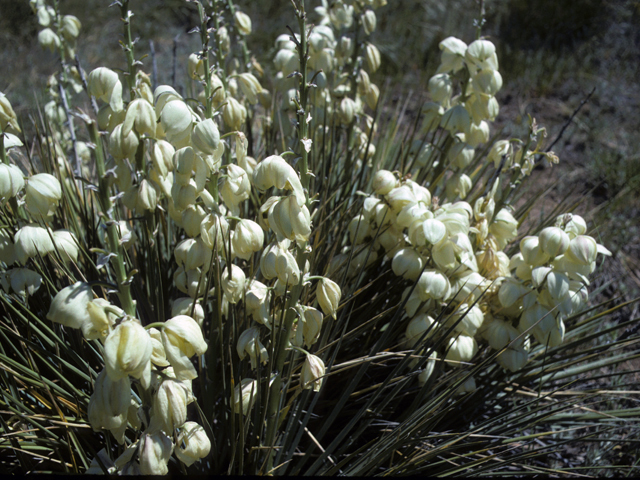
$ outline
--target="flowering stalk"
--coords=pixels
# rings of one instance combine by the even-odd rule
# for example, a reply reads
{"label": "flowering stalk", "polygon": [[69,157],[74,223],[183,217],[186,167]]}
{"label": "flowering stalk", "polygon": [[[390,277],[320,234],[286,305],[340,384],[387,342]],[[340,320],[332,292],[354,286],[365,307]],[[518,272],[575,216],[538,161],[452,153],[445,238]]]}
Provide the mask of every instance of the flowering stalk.
{"label": "flowering stalk", "polygon": [[100,200],[104,213],[109,219],[107,226],[107,233],[110,251],[115,254],[112,262],[118,282],[118,293],[123,309],[128,315],[135,316],[135,304],[132,298],[129,282],[127,284],[127,274],[125,268],[123,250],[119,242],[118,229],[118,224],[110,217],[113,207],[109,194],[109,189],[107,181],[105,177],[105,164],[104,153],[96,122],[92,121],[89,124],[89,132],[92,142],[95,146],[96,162],[96,167],[99,180],[99,194]]}
{"label": "flowering stalk", "polygon": [[135,96],[134,89],[135,85],[136,67],[136,63],[134,53],[134,44],[131,33],[131,18],[133,14],[129,9],[129,0],[124,0],[117,2],[120,6],[122,19],[124,27],[124,42],[122,46],[126,56],[128,67],[128,73],[125,74],[130,93],[130,100],[133,100]]}

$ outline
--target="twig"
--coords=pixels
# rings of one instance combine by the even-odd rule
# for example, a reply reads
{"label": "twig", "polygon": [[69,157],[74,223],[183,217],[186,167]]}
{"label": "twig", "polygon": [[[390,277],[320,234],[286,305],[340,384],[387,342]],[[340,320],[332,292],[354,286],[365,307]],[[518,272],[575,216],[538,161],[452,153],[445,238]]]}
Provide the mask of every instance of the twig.
{"label": "twig", "polygon": [[594,87],[590,93],[583,99],[579,105],[574,111],[570,117],[565,123],[557,136],[551,144],[545,151],[545,153],[550,152],[553,147],[560,139],[577,114],[582,108],[589,100],[597,88]]}
{"label": "twig", "polygon": [[76,67],[79,73],[83,88],[87,94],[90,98],[91,105],[94,112],[97,118],[99,110],[97,103],[95,99],[89,92],[88,84],[86,79],[85,72],[81,67],[80,63],[79,58],[76,53],[75,60]]}
{"label": "twig", "polygon": [[81,175],[81,166],[77,146],[77,139],[75,133],[75,129],[72,115],[70,111],[64,86],[64,80],[61,74],[58,85],[60,95],[65,113],[67,118],[68,126],[72,143],[75,161],[75,175],[79,178]]}

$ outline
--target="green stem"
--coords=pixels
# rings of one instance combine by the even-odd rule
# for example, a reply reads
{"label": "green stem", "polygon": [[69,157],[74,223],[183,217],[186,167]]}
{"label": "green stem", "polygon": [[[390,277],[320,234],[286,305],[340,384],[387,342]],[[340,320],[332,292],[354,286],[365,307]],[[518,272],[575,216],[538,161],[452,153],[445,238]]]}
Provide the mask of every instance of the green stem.
{"label": "green stem", "polygon": [[1,124],[0,127],[0,158],[4,164],[9,165],[9,159],[6,153],[4,142],[5,135]]}
{"label": "green stem", "polygon": [[134,89],[135,85],[136,67],[136,63],[134,53],[134,46],[131,33],[131,18],[134,14],[129,11],[129,0],[122,0],[121,5],[121,13],[124,26],[124,42],[122,46],[127,60],[128,68],[128,74],[125,75],[130,93],[130,100],[135,99],[135,93]]}
{"label": "green stem", "polygon": [[[297,113],[299,140],[306,139],[308,134],[307,112],[308,96],[307,73],[308,51],[308,46],[306,26],[306,15],[304,7],[304,0],[301,0],[297,12],[301,37],[299,45],[300,71],[301,76],[300,81],[300,109]],[[310,177],[308,170],[308,151],[303,147],[301,153],[301,182],[304,189],[308,191],[309,187]]]}
{"label": "green stem", "polygon": [[[107,227],[107,235],[110,251],[117,255],[112,260],[112,264],[117,278],[119,291],[118,295],[123,309],[128,315],[135,316],[135,304],[132,298],[130,286],[126,281],[127,277],[124,261],[124,253],[122,247],[119,242],[118,231],[118,224],[112,220]],[[102,147],[102,140],[99,135],[98,128],[96,122],[89,123],[89,130],[91,141],[95,145],[96,161],[96,165],[99,181],[99,199],[104,213],[110,218],[113,207],[109,194],[109,188],[105,174],[105,159]]]}

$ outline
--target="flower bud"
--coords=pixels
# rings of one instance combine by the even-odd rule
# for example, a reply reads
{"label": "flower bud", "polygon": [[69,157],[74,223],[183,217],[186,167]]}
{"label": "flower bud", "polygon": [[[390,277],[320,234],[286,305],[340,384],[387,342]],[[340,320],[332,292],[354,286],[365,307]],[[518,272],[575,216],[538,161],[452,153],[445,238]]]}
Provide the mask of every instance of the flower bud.
{"label": "flower bud", "polygon": [[34,225],[26,225],[16,232],[14,239],[15,249],[15,254],[17,259],[21,264],[25,264],[29,258],[34,258],[39,255],[44,256],[54,250],[54,246],[51,238],[50,233],[47,229]]}
{"label": "flower bud", "polygon": [[245,123],[247,112],[245,107],[232,97],[228,97],[226,100],[226,104],[224,107],[222,116],[225,124],[229,129],[234,131],[241,130],[244,123]]}
{"label": "flower bud", "polygon": [[192,379],[197,378],[197,374],[190,359],[194,355],[202,355],[207,349],[207,345],[204,340],[201,329],[194,319],[185,315],[179,315],[166,321],[162,330],[162,337],[166,355],[173,368],[178,379]]}
{"label": "flower bud", "polygon": [[191,139],[192,143],[198,150],[206,155],[213,155],[216,151],[220,142],[220,136],[218,128],[213,119],[207,119],[200,122],[194,128]]}
{"label": "flower bud", "polygon": [[446,73],[440,73],[431,77],[428,83],[428,89],[432,99],[435,102],[447,104],[451,98],[453,85],[450,76]]}
{"label": "flower bud", "polygon": [[237,345],[237,352],[240,360],[243,360],[248,354],[250,359],[252,369],[257,368],[258,358],[262,364],[266,364],[268,360],[268,353],[264,345],[260,342],[259,329],[255,326],[244,331],[239,337]]}
{"label": "flower bud", "polygon": [[140,441],[139,453],[140,463],[140,473],[144,475],[166,475],[168,472],[168,463],[174,446],[170,438],[160,431],[155,433],[143,435]]}
{"label": "flower bud", "polygon": [[252,29],[252,25],[250,17],[246,14],[236,9],[234,16],[235,24],[236,28],[241,35],[245,36],[251,34]]}
{"label": "flower bud", "polygon": [[322,378],[325,374],[325,364],[318,356],[310,354],[306,356],[300,375],[300,382],[303,389],[309,389],[313,388],[313,391],[318,392],[322,385],[324,378]]}
{"label": "flower bud", "polygon": [[146,100],[142,98],[137,98],[130,102],[127,108],[126,113],[121,132],[122,138],[126,137],[131,133],[133,129],[140,135],[146,134],[151,137],[155,137],[156,131],[156,118],[153,106]]}
{"label": "flower bud", "polygon": [[451,290],[449,279],[443,274],[437,270],[429,269],[423,272],[418,281],[417,289],[421,300],[425,301],[429,299],[441,300],[445,300],[450,296]]}
{"label": "flower bud", "polygon": [[371,83],[365,95],[365,101],[368,107],[372,110],[376,110],[380,94],[380,91],[378,86],[372,83]]}
{"label": "flower bud", "polygon": [[181,427],[176,444],[176,448],[174,452],[177,458],[181,461],[188,467],[197,461],[204,458],[209,454],[211,447],[210,441],[203,427],[196,423],[191,421],[186,423]]}
{"label": "flower bud", "polygon": [[468,65],[470,65],[470,70],[478,69],[479,70],[487,68],[494,70],[498,70],[498,60],[495,51],[495,45],[487,40],[480,39],[473,42],[469,45],[465,53],[465,59]]}
{"label": "flower bud", "polygon": [[596,242],[592,237],[583,235],[578,235],[571,240],[565,255],[569,261],[582,265],[588,265],[595,261],[598,251],[598,246]]}
{"label": "flower bud", "polygon": [[50,50],[53,54],[60,46],[60,40],[58,36],[49,28],[45,28],[39,32],[38,37],[38,41],[41,47],[45,49]]}
{"label": "flower bud", "polygon": [[434,319],[426,314],[420,314],[411,319],[411,320],[407,326],[405,333],[406,341],[410,348],[415,348],[418,344],[425,332],[429,332],[423,340],[424,342],[428,338],[433,335],[437,327],[431,327],[434,323]]}
{"label": "flower bud", "polygon": [[187,418],[187,392],[183,385],[179,382],[171,379],[164,379],[159,386],[153,400],[152,418],[151,419],[152,424],[163,430],[169,435],[173,434],[174,430],[184,424]]}
{"label": "flower bud", "polygon": [[251,104],[256,104],[258,101],[258,94],[262,91],[262,87],[258,80],[255,76],[250,73],[240,73],[237,77],[240,88],[247,99]]}
{"label": "flower bud", "polygon": [[62,17],[60,33],[69,41],[71,41],[78,37],[81,27],[81,23],[78,18],[72,15],[66,15]]}
{"label": "flower bud", "polygon": [[17,134],[21,132],[21,130],[18,123],[16,114],[12,107],[10,102],[6,96],[6,95],[0,92],[0,127],[4,133],[8,133],[6,132]]}
{"label": "flower bud", "polygon": [[94,385],[94,391],[90,399],[88,409],[88,421],[95,432],[103,429],[110,430],[120,445],[124,444],[124,434],[128,423],[127,418],[128,411],[131,403],[131,385],[128,375],[116,380],[108,376],[105,368],[98,376]]}
{"label": "flower bud", "polygon": [[201,221],[200,228],[200,233],[203,241],[208,248],[212,250],[216,247],[219,251],[226,245],[225,240],[228,236],[229,224],[225,218],[212,213],[208,215]]}
{"label": "flower bud", "polygon": [[26,189],[26,203],[29,210],[33,215],[48,217],[52,217],[62,197],[62,192],[60,183],[57,178],[49,174],[41,173],[32,176],[28,178]]}
{"label": "flower bud", "polygon": [[174,250],[174,254],[176,262],[179,266],[183,266],[187,270],[191,270],[197,268],[201,268],[203,272],[208,272],[211,263],[212,251],[206,245],[200,237],[196,239],[190,238],[184,240],[177,245]]}
{"label": "flower bud", "polygon": [[240,381],[242,382],[235,387],[232,398],[232,406],[235,413],[240,414],[247,415],[248,412],[254,404],[257,396],[258,382],[253,379],[245,378]]}
{"label": "flower bud", "polygon": [[24,178],[21,169],[15,165],[8,165],[0,162],[0,200],[7,200],[16,196],[19,191],[25,186]]}
{"label": "flower bud", "polygon": [[325,315],[336,317],[336,313],[338,308],[341,296],[341,289],[337,284],[328,278],[324,277],[318,282],[316,289],[316,297],[321,308]]}
{"label": "flower bud", "polygon": [[242,259],[248,260],[252,254],[261,250],[264,243],[264,233],[261,227],[256,223],[250,220],[242,219],[237,224],[231,240],[235,254]]}
{"label": "flower bud", "polygon": [[440,42],[439,47],[442,52],[440,65],[438,69],[438,73],[445,72],[455,72],[459,70],[463,67],[465,53],[467,49],[467,45],[462,41],[454,37],[449,37]]}
{"label": "flower bud", "polygon": [[119,112],[123,111],[122,86],[117,73],[105,67],[100,67],[95,69],[89,74],[88,83],[89,93],[97,98],[107,102],[111,108],[113,112]]}
{"label": "flower bud", "polygon": [[539,266],[545,264],[551,258],[540,248],[538,236],[525,236],[520,243],[520,249],[525,263],[533,267]]}
{"label": "flower bud", "polygon": [[8,272],[11,288],[15,293],[21,296],[33,295],[40,287],[42,283],[42,277],[36,272],[27,268],[14,268]]}
{"label": "flower bud", "polygon": [[249,198],[251,186],[249,178],[245,170],[238,166],[233,164],[227,164],[227,174],[221,187],[220,190],[221,195],[226,205],[232,210],[243,201]]}
{"label": "flower bud", "polygon": [[153,211],[156,209],[158,202],[158,195],[156,189],[150,182],[143,178],[139,185],[134,185],[126,192],[122,199],[123,203],[131,210],[141,213],[145,211]]}
{"label": "flower bud", "polygon": [[570,238],[560,227],[548,227],[543,229],[538,236],[539,244],[542,251],[551,257],[555,257],[564,253],[569,248]]}
{"label": "flower bud", "polygon": [[473,76],[473,84],[472,82],[473,89],[476,93],[491,96],[495,96],[502,86],[502,78],[500,74],[497,70],[489,69],[483,69]]}
{"label": "flower bud", "polygon": [[117,326],[106,339],[104,345],[104,356],[107,373],[112,379],[117,380],[129,375],[135,378],[139,378],[144,388],[149,388],[151,377],[151,365],[150,360],[153,348],[149,334],[140,324],[137,320],[132,319],[124,321]]}
{"label": "flower bud", "polygon": [[311,226],[310,213],[305,205],[299,206],[297,201],[294,196],[286,196],[279,201],[269,210],[268,219],[271,228],[276,234],[279,240],[286,238],[290,240],[296,240],[300,242],[308,241],[311,231]]}
{"label": "flower bud", "polygon": [[224,294],[228,301],[232,304],[238,303],[242,299],[246,278],[243,270],[239,267],[232,264],[230,267],[228,266],[224,269],[221,278],[221,284]]}
{"label": "flower bud", "polygon": [[202,52],[190,54],[188,58],[188,64],[187,71],[190,78],[194,80],[198,80],[204,78],[204,62],[202,56]]}
{"label": "flower bud", "polygon": [[567,234],[568,234],[570,239],[572,239],[577,236],[586,233],[587,227],[586,223],[582,217],[578,215],[572,214],[567,214],[561,215],[556,219],[556,226],[562,227]]}
{"label": "flower bud", "polygon": [[171,316],[174,317],[180,315],[186,315],[191,317],[198,322],[201,327],[204,321],[204,316],[205,316],[203,307],[194,299],[188,297],[184,298],[179,298],[173,301],[171,312]]}
{"label": "flower bud", "polygon": [[481,309],[476,305],[471,306],[465,303],[461,303],[455,312],[448,317],[444,323],[448,327],[455,326],[454,332],[455,331],[471,337],[475,336],[482,325],[484,320],[484,315]]}
{"label": "flower bud", "polygon": [[[161,124],[166,136],[167,140],[175,146],[181,145],[190,136],[193,123],[193,116],[191,111],[188,107],[185,102],[179,99],[173,99],[165,104],[161,111],[160,118]],[[156,104],[156,109],[159,107]],[[158,90],[155,91],[157,95]]]}
{"label": "flower bud", "polygon": [[67,230],[56,230],[52,234],[54,246],[61,258],[65,263],[76,262],[78,257],[78,241],[73,233]]}
{"label": "flower bud", "polygon": [[369,35],[375,31],[376,27],[376,16],[374,10],[367,9],[362,16],[362,24],[366,35]]}
{"label": "flower bud", "polygon": [[464,335],[458,335],[457,337],[449,339],[445,358],[447,361],[458,362],[470,362],[478,349],[477,341],[472,337]]}
{"label": "flower bud", "polygon": [[413,248],[402,248],[394,256],[392,262],[392,269],[395,274],[403,277],[409,280],[417,280],[422,270],[424,263],[422,258]]}
{"label": "flower bud", "polygon": [[381,64],[381,57],[380,52],[377,47],[370,43],[367,43],[365,49],[365,63],[367,70],[371,73],[375,73],[379,68]]}
{"label": "flower bud", "polygon": [[299,206],[306,205],[306,197],[296,171],[280,156],[274,155],[268,157],[258,164],[253,173],[253,184],[259,190],[263,191],[269,188],[274,187],[281,189],[292,190]]}

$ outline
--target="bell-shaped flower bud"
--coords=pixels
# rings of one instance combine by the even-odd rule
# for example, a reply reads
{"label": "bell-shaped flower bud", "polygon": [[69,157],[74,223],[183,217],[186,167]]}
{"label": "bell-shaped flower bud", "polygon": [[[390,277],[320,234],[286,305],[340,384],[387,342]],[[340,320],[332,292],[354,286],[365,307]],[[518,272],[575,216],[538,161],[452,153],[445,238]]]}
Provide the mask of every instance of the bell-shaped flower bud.
{"label": "bell-shaped flower bud", "polygon": [[[193,114],[185,102],[180,99],[173,99],[165,104],[161,111],[160,118],[161,124],[166,136],[167,140],[175,146],[181,145],[184,141],[190,137],[193,123]],[[156,109],[157,112],[157,104]]]}
{"label": "bell-shaped flower bud", "polygon": [[4,93],[0,92],[0,127],[3,132],[17,134],[21,132],[18,122],[16,114],[10,102]]}
{"label": "bell-shaped flower bud", "polygon": [[375,73],[379,68],[381,64],[381,56],[380,52],[377,47],[370,43],[366,43],[364,61],[365,59],[365,65],[367,69],[370,73]]}
{"label": "bell-shaped flower bud", "polygon": [[185,422],[181,428],[177,440],[176,447],[174,451],[176,457],[188,467],[197,461],[206,457],[209,453],[211,449],[211,443],[203,427],[196,423],[196,422]]}
{"label": "bell-shaped flower bud", "polygon": [[435,332],[436,328],[434,325],[434,319],[426,314],[419,314],[411,319],[405,331],[406,342],[410,348],[415,348],[427,330],[428,332],[424,340],[423,341],[430,337]]}
{"label": "bell-shaped flower bud", "polygon": [[294,196],[287,196],[278,201],[269,211],[268,219],[270,227],[276,233],[278,240],[287,239],[302,242],[307,241],[311,233],[311,225],[310,214],[305,204],[300,206]]}
{"label": "bell-shaped flower bud", "polygon": [[0,200],[7,200],[16,196],[19,191],[25,186],[24,177],[20,168],[15,165],[9,165],[2,163],[0,165]]}
{"label": "bell-shaped flower bud", "polygon": [[501,74],[496,70],[487,68],[480,71],[473,76],[473,81],[472,86],[474,91],[478,94],[493,96],[501,89],[503,83]]}
{"label": "bell-shaped flower bud", "polygon": [[504,165],[504,169],[510,166],[512,161],[513,153],[513,147],[510,141],[506,140],[499,140],[493,144],[492,148],[487,156],[487,160],[494,163],[495,168],[499,168],[503,157],[506,156],[506,160]]}
{"label": "bell-shaped flower bud", "polygon": [[589,265],[595,261],[598,251],[598,246],[596,242],[592,237],[583,235],[578,235],[571,240],[565,255],[568,260],[580,265]]}
{"label": "bell-shaped flower bud", "polygon": [[197,268],[201,268],[204,273],[208,271],[211,263],[212,251],[205,244],[199,236],[197,239],[189,238],[184,240],[177,245],[174,250],[174,254],[176,262],[179,266],[183,266],[187,270],[191,270]]}
{"label": "bell-shaped flower bud", "polygon": [[366,35],[369,35],[375,31],[376,27],[376,16],[374,11],[370,9],[367,9],[362,16],[362,24]]}
{"label": "bell-shaped flower bud", "polygon": [[145,211],[153,211],[156,209],[158,202],[158,195],[154,185],[145,179],[143,179],[139,185],[132,186],[124,195],[122,201],[128,209],[141,213]]}
{"label": "bell-shaped flower bud", "polygon": [[247,99],[249,103],[254,104],[258,103],[258,94],[262,91],[262,87],[260,83],[256,77],[250,73],[242,73],[237,75],[238,84],[241,90]]}
{"label": "bell-shaped flower bud", "polygon": [[318,356],[310,354],[306,358],[300,374],[300,382],[303,389],[313,389],[313,391],[318,392],[322,385],[325,373],[325,364]]}
{"label": "bell-shaped flower bud", "polygon": [[[445,358],[447,361],[458,362],[469,362],[478,350],[478,346],[476,340],[472,337],[464,335],[458,335],[457,337],[451,338],[448,341],[447,350]],[[460,364],[455,366],[461,366]]]}
{"label": "bell-shaped flower bud", "polygon": [[354,100],[348,97],[344,97],[341,101],[337,111],[338,118],[341,123],[346,126],[351,125],[354,121],[357,110],[357,106]]}
{"label": "bell-shaped flower bud", "polygon": [[299,284],[301,279],[301,273],[295,258],[287,248],[279,247],[274,251],[276,252],[275,259],[275,272],[278,279],[282,285],[286,285],[290,287]]}
{"label": "bell-shaped flower bud", "polygon": [[540,248],[538,236],[525,236],[520,243],[520,250],[522,254],[524,262],[532,267],[540,266],[546,263],[551,258]]}
{"label": "bell-shaped flower bud", "polygon": [[81,27],[81,23],[78,18],[72,15],[65,15],[62,19],[60,27],[60,31],[63,36],[67,40],[71,41],[78,37]]}
{"label": "bell-shaped flower bud", "polygon": [[247,415],[249,411],[253,406],[257,397],[258,384],[257,380],[246,378],[241,380],[241,383],[235,386],[232,398],[232,406],[235,413],[240,414]]}
{"label": "bell-shaped flower bud", "polygon": [[131,386],[129,377],[125,376],[116,380],[110,377],[104,369],[98,376],[94,385],[94,391],[90,399],[88,409],[88,421],[95,432],[103,429],[110,430],[120,445],[124,444],[124,434],[128,423],[127,416],[131,402]]}
{"label": "bell-shaped flower bud", "polygon": [[453,313],[446,319],[445,324],[447,327],[456,326],[454,330],[463,334],[471,337],[475,336],[478,331],[481,327],[484,321],[484,314],[480,308],[476,305],[471,306],[465,303],[461,303],[455,312]]}
{"label": "bell-shaped flower bud", "polygon": [[244,123],[245,123],[247,112],[245,107],[233,97],[228,97],[226,100],[226,104],[224,107],[222,116],[225,124],[229,129],[234,131],[241,130]]}
{"label": "bell-shaped flower bud", "polygon": [[62,197],[62,191],[60,183],[57,178],[49,174],[41,173],[32,176],[28,178],[26,189],[26,201],[27,207],[33,215],[45,217],[52,217]]}
{"label": "bell-shaped flower bud", "polygon": [[464,58],[467,47],[466,43],[454,37],[448,37],[440,42],[439,47],[442,52],[441,57],[440,65],[438,69],[438,73],[445,72],[452,72],[454,73],[462,68],[464,64]]}
{"label": "bell-shaped flower bud", "polygon": [[180,315],[186,315],[191,317],[198,322],[201,327],[204,321],[204,316],[205,316],[203,307],[195,300],[186,296],[185,298],[179,298],[173,301],[171,312],[172,317]]}
{"label": "bell-shaped flower bud", "polygon": [[565,253],[569,247],[570,239],[568,235],[559,227],[548,227],[543,229],[538,236],[539,243],[541,250],[552,258]]}
{"label": "bell-shaped flower bud", "polygon": [[394,256],[392,262],[392,269],[395,274],[409,280],[414,280],[418,279],[424,265],[424,262],[421,256],[413,248],[401,248]]}
{"label": "bell-shaped flower bud", "polygon": [[208,248],[212,250],[216,247],[219,252],[226,244],[226,239],[228,239],[229,224],[227,220],[222,216],[213,213],[208,215],[200,222],[200,232],[202,240]]}
{"label": "bell-shaped flower bud", "polygon": [[579,235],[582,235],[586,233],[587,227],[585,220],[581,216],[573,214],[566,214],[558,216],[555,226],[559,226],[568,234],[570,239],[572,239]]}
{"label": "bell-shaped flower bud", "polygon": [[214,120],[209,118],[198,123],[193,130],[191,141],[195,148],[206,155],[213,155],[216,151],[220,142],[220,134],[217,126]]}
{"label": "bell-shaped flower bud", "polygon": [[275,155],[266,158],[258,164],[253,173],[253,184],[259,190],[263,191],[269,188],[274,187],[281,189],[292,190],[299,206],[306,205],[306,198],[299,178],[295,170],[280,156]]}
{"label": "bell-shaped flower bud", "polygon": [[8,272],[11,288],[15,293],[21,296],[33,295],[39,289],[42,284],[42,277],[36,272],[27,268],[14,268]]}
{"label": "bell-shaped flower bud", "polygon": [[202,56],[202,52],[190,54],[188,58],[188,64],[187,71],[190,78],[194,80],[198,80],[204,78],[204,62]]}
{"label": "bell-shaped flower bud", "polygon": [[170,437],[159,431],[152,434],[147,434],[143,435],[140,441],[139,453],[140,467],[140,473],[144,475],[166,475],[168,472],[168,463],[174,447]]}
{"label": "bell-shaped flower bud", "polygon": [[338,308],[341,297],[341,290],[337,283],[326,277],[322,277],[319,281],[316,287],[316,297],[321,308],[325,315],[336,317],[336,313]]}
{"label": "bell-shaped flower bud", "polygon": [[15,251],[16,258],[20,263],[25,264],[29,258],[34,258],[39,255],[43,257],[54,250],[54,245],[51,236],[50,231],[37,225],[26,225],[16,232],[14,237]]}
{"label": "bell-shaped flower bud", "polygon": [[104,356],[107,373],[112,379],[117,380],[128,375],[140,379],[144,388],[149,388],[151,377],[151,365],[150,360],[153,348],[149,334],[136,319],[130,319],[122,322],[112,331],[105,341],[104,346]]}
{"label": "bell-shaped flower bud", "polygon": [[142,98],[137,98],[130,102],[127,109],[121,132],[122,137],[126,137],[134,130],[140,135],[146,134],[152,137],[155,137],[156,129],[156,118],[153,106],[146,100]]}
{"label": "bell-shaped flower bud", "polygon": [[89,283],[77,282],[74,284],[64,288],[57,293],[52,302],[48,313],[47,318],[52,321],[71,328],[82,328],[83,324],[90,321],[89,313],[87,310],[88,303],[93,300],[93,294]]}
{"label": "bell-shaped flower bud", "polygon": [[153,405],[151,413],[151,425],[161,429],[169,435],[173,434],[174,430],[184,424],[187,418],[187,401],[188,393],[182,383],[172,379],[167,378],[162,381],[159,386],[153,400]]}
{"label": "bell-shaped flower bud", "polygon": [[115,72],[103,66],[93,70],[89,75],[88,81],[89,93],[97,98],[102,100],[108,103],[113,112],[118,112],[123,111],[124,107],[122,97],[122,85],[116,72]]}
{"label": "bell-shaped flower bud", "polygon": [[243,295],[246,278],[244,271],[239,267],[232,264],[230,269],[228,265],[222,273],[221,282],[221,286],[225,296],[229,302],[229,303],[234,304],[240,301]]}
{"label": "bell-shaped flower bud", "polygon": [[109,300],[98,298],[87,302],[86,309],[90,320],[85,322],[81,326],[84,337],[88,340],[100,339],[103,343],[110,333],[118,317],[122,317],[126,314],[120,308],[110,304]]}
{"label": "bell-shaped flower bud", "polygon": [[65,263],[76,262],[78,257],[78,241],[73,233],[70,231],[64,229],[55,231],[52,234],[54,245],[56,250],[60,255],[62,259]]}
{"label": "bell-shaped flower bud", "polygon": [[375,193],[379,195],[384,195],[388,194],[391,190],[399,186],[399,182],[395,174],[387,170],[380,170],[374,175],[372,187]]}
{"label": "bell-shaped flower bud", "polygon": [[423,272],[418,281],[417,289],[421,300],[424,301],[431,299],[444,301],[451,295],[451,286],[448,277],[437,270],[429,269]]}
{"label": "bell-shaped flower bud", "polygon": [[49,50],[55,53],[60,46],[60,38],[49,28],[45,28],[38,33],[38,42],[42,48]]}
{"label": "bell-shaped flower bud", "polygon": [[250,359],[252,369],[257,368],[258,360],[264,365],[268,360],[268,353],[265,347],[260,341],[260,335],[258,327],[251,327],[240,334],[237,344],[237,352],[241,361],[248,355]]}
{"label": "bell-shaped flower bud", "polygon": [[264,243],[264,233],[261,227],[256,223],[250,220],[242,219],[237,224],[231,240],[235,254],[242,259],[248,260],[254,252],[261,251]]}
{"label": "bell-shaped flower bud", "polygon": [[488,68],[494,70],[498,70],[498,60],[496,54],[495,46],[491,41],[480,39],[471,43],[468,47],[465,53],[465,59],[473,74],[474,69],[480,70]]}
{"label": "bell-shaped flower bud", "polygon": [[202,355],[207,349],[207,345],[204,340],[201,329],[194,319],[185,315],[179,315],[166,321],[162,330],[162,337],[166,355],[173,368],[178,379],[192,379],[197,378],[197,373],[190,359],[193,355]]}
{"label": "bell-shaped flower bud", "polygon": [[249,198],[250,194],[250,180],[245,170],[238,166],[233,164],[227,164],[227,174],[220,189],[220,192],[226,205],[232,209],[238,206],[243,201]]}
{"label": "bell-shaped flower bud", "polygon": [[517,232],[518,222],[506,208],[502,208],[497,214],[489,226],[489,232],[495,236],[500,246],[505,246],[510,241],[517,237]]}
{"label": "bell-shaped flower bud", "polygon": [[250,17],[246,14],[238,10],[236,10],[234,14],[234,19],[236,28],[239,34],[245,36],[251,34],[252,29],[252,25]]}
{"label": "bell-shaped flower bud", "polygon": [[453,88],[451,77],[446,73],[440,73],[431,77],[428,83],[428,90],[433,101],[443,104],[448,104],[449,100],[451,99]]}

